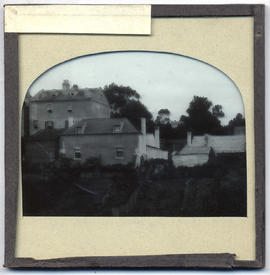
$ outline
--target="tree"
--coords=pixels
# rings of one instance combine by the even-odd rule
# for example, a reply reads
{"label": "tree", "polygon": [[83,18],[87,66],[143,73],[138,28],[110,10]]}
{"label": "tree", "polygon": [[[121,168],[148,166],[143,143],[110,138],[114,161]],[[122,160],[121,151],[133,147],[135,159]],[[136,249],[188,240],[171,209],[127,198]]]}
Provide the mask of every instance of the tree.
{"label": "tree", "polygon": [[220,118],[224,117],[224,112],[222,110],[222,106],[220,105],[216,105],[212,107],[212,113],[215,117]]}
{"label": "tree", "polygon": [[190,102],[189,107],[187,111],[188,116],[182,115],[180,119],[180,124],[182,128],[192,131],[195,134],[205,134],[203,133],[218,134],[223,133],[223,128],[219,119],[219,117],[224,116],[221,105],[216,105],[211,109],[212,105],[213,105],[211,101],[206,97],[194,96],[192,101]]}
{"label": "tree", "polygon": [[147,130],[152,132],[154,129],[154,124],[152,115],[145,105],[142,104],[140,100],[140,96],[138,92],[130,87],[120,86],[114,83],[104,87],[104,93],[111,107],[111,117],[124,117],[128,118],[135,127],[140,131],[141,121],[142,117],[146,118]]}
{"label": "tree", "polygon": [[240,126],[245,126],[245,119],[241,113],[238,113],[233,119],[229,121],[228,125],[226,126],[228,133],[232,134],[235,127]]}
{"label": "tree", "polygon": [[157,125],[163,124],[164,125],[170,123],[170,114],[171,114],[169,110],[167,109],[160,109],[157,116],[156,121],[155,121]]}
{"label": "tree", "polygon": [[126,104],[132,100],[138,101],[140,100],[140,96],[136,91],[129,87],[121,86],[123,85],[118,86],[117,84],[113,83],[104,87],[104,93],[111,107],[112,112],[113,116],[115,114],[121,114],[121,110]]}
{"label": "tree", "polygon": [[114,115],[114,117],[125,117],[129,119],[134,126],[138,129],[140,129],[141,125],[141,119],[142,117],[146,118],[146,120],[147,130],[152,132],[154,129],[154,124],[152,115],[149,111],[145,105],[144,105],[139,101],[134,100],[130,100],[126,105],[122,107],[119,114]]}

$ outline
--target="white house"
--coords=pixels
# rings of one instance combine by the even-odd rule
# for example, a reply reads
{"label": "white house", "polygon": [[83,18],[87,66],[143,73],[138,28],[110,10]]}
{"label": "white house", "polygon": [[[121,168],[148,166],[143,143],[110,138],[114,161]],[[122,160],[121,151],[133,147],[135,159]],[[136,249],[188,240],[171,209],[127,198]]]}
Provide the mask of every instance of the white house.
{"label": "white house", "polygon": [[207,134],[200,136],[192,136],[191,132],[187,132],[187,144],[181,149],[183,150],[173,152],[172,158],[173,164],[177,167],[181,166],[192,167],[206,163],[207,163],[211,154],[223,154],[244,153],[246,150],[246,138],[244,128],[237,127],[234,132],[234,135],[218,136],[211,135]]}

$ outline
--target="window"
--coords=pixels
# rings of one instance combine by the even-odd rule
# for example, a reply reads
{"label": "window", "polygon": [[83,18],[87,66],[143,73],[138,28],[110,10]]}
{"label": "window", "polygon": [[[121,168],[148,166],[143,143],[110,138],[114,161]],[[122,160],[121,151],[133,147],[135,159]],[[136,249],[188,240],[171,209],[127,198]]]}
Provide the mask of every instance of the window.
{"label": "window", "polygon": [[69,105],[67,110],[68,112],[72,112],[72,105]]}
{"label": "window", "polygon": [[52,111],[52,104],[50,102],[47,106],[47,112],[51,113]]}
{"label": "window", "polygon": [[34,129],[38,129],[38,120],[33,120],[33,127]]}
{"label": "window", "polygon": [[75,134],[83,134],[82,127],[76,127],[75,130]]}
{"label": "window", "polygon": [[119,146],[115,148],[115,157],[118,159],[123,159],[124,157],[124,151],[122,146]]}
{"label": "window", "polygon": [[46,121],[45,124],[45,128],[47,128],[52,129],[54,125],[53,121]]}
{"label": "window", "polygon": [[65,120],[65,128],[68,128],[69,124],[68,120]]}
{"label": "window", "polygon": [[74,150],[74,160],[81,160],[81,154],[80,147],[75,147]]}
{"label": "window", "polygon": [[114,125],[113,126],[113,133],[116,133],[121,131],[121,125],[120,124],[116,124]]}

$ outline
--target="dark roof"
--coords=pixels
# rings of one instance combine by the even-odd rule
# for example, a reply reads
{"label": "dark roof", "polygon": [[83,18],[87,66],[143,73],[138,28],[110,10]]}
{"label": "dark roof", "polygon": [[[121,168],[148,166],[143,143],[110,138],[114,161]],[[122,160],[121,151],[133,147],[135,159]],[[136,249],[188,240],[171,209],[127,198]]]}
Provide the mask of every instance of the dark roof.
{"label": "dark roof", "polygon": [[75,89],[71,88],[67,91],[59,90],[60,89],[48,90],[41,90],[30,99],[31,102],[44,102],[63,101],[70,101],[91,100],[107,105],[109,105],[106,97],[103,92],[101,88],[95,88]]}
{"label": "dark roof", "polygon": [[[86,135],[103,134],[136,134],[134,133],[139,134],[140,133],[131,123],[127,118],[97,118],[95,119],[84,119],[76,123],[70,128],[66,130],[63,134],[64,135],[73,135],[77,134],[76,129],[76,128],[81,127],[82,131],[82,134]],[[116,125],[120,125],[121,129],[119,132],[114,132],[112,128]]]}
{"label": "dark roof", "polygon": [[29,137],[29,140],[34,141],[53,141],[57,139],[64,131],[66,129],[55,129],[48,128],[41,130]]}

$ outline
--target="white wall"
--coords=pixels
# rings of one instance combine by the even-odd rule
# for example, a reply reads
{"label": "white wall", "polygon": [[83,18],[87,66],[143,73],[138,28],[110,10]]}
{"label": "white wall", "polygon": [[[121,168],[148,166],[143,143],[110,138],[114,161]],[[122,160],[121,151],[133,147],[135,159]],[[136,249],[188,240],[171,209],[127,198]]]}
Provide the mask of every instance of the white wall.
{"label": "white wall", "polygon": [[209,159],[209,155],[207,154],[199,154],[195,155],[195,154],[193,155],[174,155],[172,158],[173,163],[175,167],[183,166],[186,167],[193,167],[199,165],[205,164]]}
{"label": "white wall", "polygon": [[[212,147],[216,153],[228,153],[245,152],[246,148],[246,136],[244,135],[237,135],[221,136],[217,136],[207,135],[207,146]],[[192,140],[192,142],[191,146],[193,147],[206,145],[206,140],[205,136],[194,136]]]}
{"label": "white wall", "polygon": [[147,159],[163,159],[167,160],[168,158],[168,151],[162,150],[160,149],[147,146],[146,145],[146,149]]}

